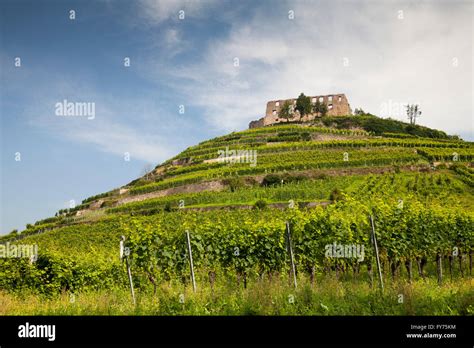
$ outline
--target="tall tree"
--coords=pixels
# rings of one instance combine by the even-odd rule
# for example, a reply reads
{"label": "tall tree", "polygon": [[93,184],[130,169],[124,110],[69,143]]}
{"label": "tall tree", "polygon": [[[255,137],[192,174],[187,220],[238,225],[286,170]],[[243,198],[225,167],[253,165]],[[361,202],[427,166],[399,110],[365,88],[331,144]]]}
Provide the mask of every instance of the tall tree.
{"label": "tall tree", "polygon": [[279,118],[283,118],[287,120],[293,116],[291,108],[291,104],[289,101],[285,101],[281,108],[280,109],[278,114]]}
{"label": "tall tree", "polygon": [[416,119],[421,116],[421,110],[420,110],[418,105],[416,105],[418,104],[414,105],[413,114],[413,124],[416,124]]}
{"label": "tall tree", "polygon": [[296,108],[299,112],[301,117],[312,112],[312,108],[311,99],[310,97],[304,95],[304,93],[301,93],[297,99],[296,104]]}
{"label": "tall tree", "polygon": [[412,124],[413,124],[413,118],[412,113],[413,115],[412,106],[409,104],[407,104],[406,108],[407,116],[409,120],[409,123]]}
{"label": "tall tree", "polygon": [[408,104],[406,108],[407,108],[407,116],[409,120],[410,124],[416,124],[416,120],[422,113],[417,104],[411,104],[413,105]]}
{"label": "tall tree", "polygon": [[328,112],[328,108],[326,104],[325,103],[321,103],[320,109],[320,113],[323,118],[327,113]]}
{"label": "tall tree", "polygon": [[313,112],[317,114],[321,113],[320,112],[321,106],[321,104],[318,98],[317,100],[313,107]]}

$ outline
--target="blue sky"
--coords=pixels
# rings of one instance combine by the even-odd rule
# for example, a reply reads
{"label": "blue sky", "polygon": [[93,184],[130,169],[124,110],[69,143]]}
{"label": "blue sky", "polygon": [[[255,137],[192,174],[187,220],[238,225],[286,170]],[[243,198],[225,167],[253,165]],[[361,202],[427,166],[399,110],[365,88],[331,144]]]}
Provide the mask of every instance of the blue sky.
{"label": "blue sky", "polygon": [[[345,93],[353,108],[358,107],[381,116],[405,119],[398,107],[404,103],[419,103],[423,112],[419,123],[473,140],[473,4],[468,1],[397,2],[353,1],[165,1],[158,0],[116,1],[18,1],[4,0],[0,2],[1,126],[1,196],[0,233],[7,233],[15,228],[22,230],[26,224],[53,215],[58,209],[67,208],[71,199],[79,204],[82,199],[123,185],[139,176],[147,164],[156,165],[189,146],[211,137],[246,128],[249,121],[263,116],[266,100],[294,97],[302,91],[309,95]],[[63,100],[95,103],[95,117],[57,117],[54,104]],[[129,56],[131,65],[124,67],[124,58]],[[21,67],[14,66],[16,57],[21,58]],[[75,10],[76,19],[70,20],[70,10]],[[130,161],[123,160],[126,152],[130,154]],[[184,105],[184,114],[179,113],[180,105]],[[14,160],[17,153],[21,155],[21,161]],[[180,11],[184,11],[184,19],[179,18]]]}

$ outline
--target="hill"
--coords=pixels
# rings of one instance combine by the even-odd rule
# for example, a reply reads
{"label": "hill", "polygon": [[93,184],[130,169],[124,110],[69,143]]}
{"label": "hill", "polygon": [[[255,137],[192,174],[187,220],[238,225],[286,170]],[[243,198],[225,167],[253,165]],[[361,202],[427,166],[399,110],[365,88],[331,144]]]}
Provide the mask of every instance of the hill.
{"label": "hill", "polygon": [[[116,286],[126,287],[127,281],[118,254],[119,237],[124,234],[131,251],[137,286],[145,289],[175,279],[187,279],[187,261],[184,231],[191,230],[194,262],[199,281],[213,285],[216,275],[234,274],[246,287],[249,279],[285,273],[288,269],[285,222],[290,221],[298,273],[310,276],[312,282],[317,274],[326,273],[346,274],[352,268],[357,274],[364,265],[372,278],[373,253],[370,248],[368,214],[374,215],[384,271],[398,278],[405,266],[410,280],[415,277],[412,262],[422,278],[426,273],[437,274],[431,260],[449,256],[453,273],[451,250],[455,249],[464,257],[459,260],[459,273],[472,272],[474,183],[472,165],[474,145],[436,130],[366,115],[354,117],[329,117],[312,124],[287,124],[246,130],[211,139],[191,147],[158,166],[151,172],[117,189],[86,199],[75,208],[59,211],[55,216],[36,222],[20,234],[14,233],[1,238],[2,243],[38,244],[39,260],[33,264],[16,260],[3,260],[0,289],[24,288],[46,293],[105,289]],[[328,258],[324,251],[334,243],[344,245],[365,245],[365,260]]]}

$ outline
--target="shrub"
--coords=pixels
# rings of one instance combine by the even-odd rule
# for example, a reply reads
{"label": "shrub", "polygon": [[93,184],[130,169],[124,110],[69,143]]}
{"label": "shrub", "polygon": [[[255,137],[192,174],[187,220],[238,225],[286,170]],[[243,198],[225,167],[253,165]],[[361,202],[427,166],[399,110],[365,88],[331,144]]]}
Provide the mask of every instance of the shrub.
{"label": "shrub", "polygon": [[269,174],[265,176],[262,182],[262,186],[273,186],[277,185],[281,183],[281,178],[279,175],[273,174]]}
{"label": "shrub", "polygon": [[238,189],[245,186],[244,180],[242,178],[238,177],[231,177],[233,178],[225,179],[223,180],[223,184],[230,187],[231,192],[235,192]]}
{"label": "shrub", "polygon": [[165,203],[164,207],[164,211],[166,212],[170,212],[172,211],[172,207],[171,202],[170,203],[169,201]]}
{"label": "shrub", "polygon": [[344,199],[344,196],[342,191],[337,188],[333,189],[330,195],[330,200],[334,202],[339,201]]}
{"label": "shrub", "polygon": [[[282,178],[284,182],[284,183],[299,182],[303,181],[307,179],[307,177],[301,174],[285,174]],[[280,181],[281,183],[281,180]]]}
{"label": "shrub", "polygon": [[265,200],[259,200],[255,202],[254,207],[256,209],[261,210],[266,208],[268,204],[267,203]]}
{"label": "shrub", "polygon": [[301,133],[301,140],[304,141],[310,141],[311,139],[311,134],[308,132],[305,132]]}

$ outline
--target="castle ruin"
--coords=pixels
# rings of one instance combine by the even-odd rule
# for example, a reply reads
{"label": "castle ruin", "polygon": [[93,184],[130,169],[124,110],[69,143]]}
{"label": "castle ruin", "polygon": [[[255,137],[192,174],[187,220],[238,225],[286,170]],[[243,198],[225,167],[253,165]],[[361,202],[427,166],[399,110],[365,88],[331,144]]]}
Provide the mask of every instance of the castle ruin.
{"label": "castle ruin", "polygon": [[[301,117],[299,112],[296,108],[296,104],[297,98],[281,100],[275,100],[267,102],[266,111],[265,116],[257,120],[249,122],[249,128],[255,128],[262,127],[284,122],[298,121],[299,122],[307,122],[315,119],[321,115],[314,113],[308,114]],[[317,96],[311,96],[310,98],[313,105],[315,105],[318,100],[321,104],[325,104],[327,107],[327,116],[339,116],[352,115],[352,111],[345,95],[343,94],[331,94],[333,95]],[[291,119],[279,118],[279,113],[282,106],[288,101],[290,104],[290,111]]]}

